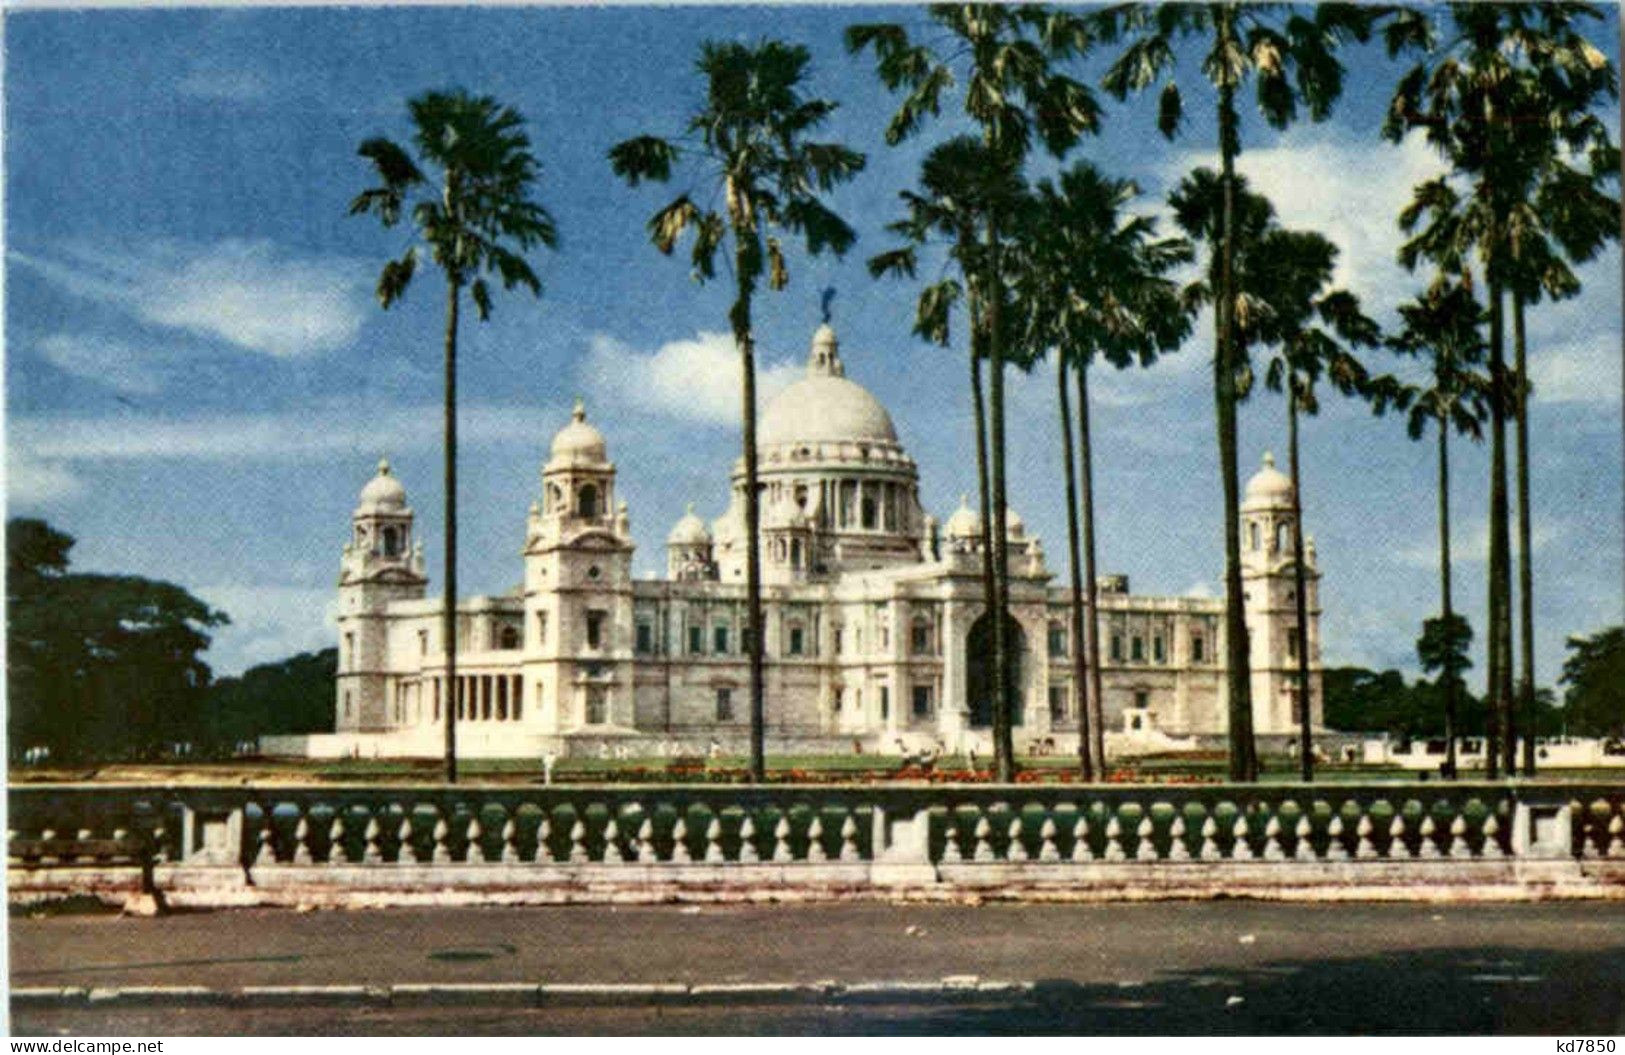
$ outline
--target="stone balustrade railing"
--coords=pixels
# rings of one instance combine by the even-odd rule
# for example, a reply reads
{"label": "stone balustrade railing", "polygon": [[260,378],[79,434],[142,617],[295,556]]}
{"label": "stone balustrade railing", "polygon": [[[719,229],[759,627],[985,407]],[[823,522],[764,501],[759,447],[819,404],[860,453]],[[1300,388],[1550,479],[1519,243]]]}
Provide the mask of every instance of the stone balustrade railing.
{"label": "stone balustrade railing", "polygon": [[172,881],[223,868],[256,890],[330,882],[404,891],[440,881],[477,885],[494,876],[507,888],[581,883],[582,877],[625,886],[677,883],[797,885],[1088,884],[1106,877],[1178,875],[1191,882],[1356,882],[1368,863],[1389,882],[1531,875],[1510,867],[1531,862],[1625,865],[1625,786],[1536,783],[1429,783],[1226,786],[863,786],[243,787],[17,786],[8,793],[13,891],[73,881],[61,877],[131,863],[96,859],[94,850],[143,833]]}

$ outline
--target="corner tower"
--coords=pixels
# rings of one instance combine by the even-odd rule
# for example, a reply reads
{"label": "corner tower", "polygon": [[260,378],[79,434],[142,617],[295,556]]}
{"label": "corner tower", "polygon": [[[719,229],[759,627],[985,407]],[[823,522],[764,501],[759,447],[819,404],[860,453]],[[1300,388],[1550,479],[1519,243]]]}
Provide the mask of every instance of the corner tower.
{"label": "corner tower", "polygon": [[421,545],[413,539],[413,512],[407,504],[405,491],[386,460],[379,461],[376,475],[364,486],[352,518],[351,536],[343,551],[339,581],[339,649],[335,728],[340,731],[384,730],[389,724],[386,708],[387,640],[387,608],[392,601],[423,598],[426,581]]}
{"label": "corner tower", "polygon": [[[1248,481],[1241,509],[1242,569],[1255,731],[1267,734],[1289,733],[1299,727],[1298,697],[1297,615],[1293,533],[1301,529],[1295,518],[1291,479],[1276,469],[1272,454],[1265,452],[1261,469]],[[1305,538],[1305,596],[1310,656],[1311,726],[1323,727],[1318,585],[1320,576],[1312,539]]]}

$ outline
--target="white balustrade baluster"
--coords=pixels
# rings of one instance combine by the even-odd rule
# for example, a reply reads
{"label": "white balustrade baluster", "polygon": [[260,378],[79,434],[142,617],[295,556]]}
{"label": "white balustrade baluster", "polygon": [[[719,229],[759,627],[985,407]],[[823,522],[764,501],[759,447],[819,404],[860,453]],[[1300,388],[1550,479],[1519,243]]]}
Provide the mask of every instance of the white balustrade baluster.
{"label": "white balustrade baluster", "polygon": [[808,841],[807,860],[811,861],[820,862],[827,860],[827,854],[822,842],[823,828],[819,814],[815,812],[807,831]]}
{"label": "white balustrade baluster", "polygon": [[788,813],[780,814],[774,829],[775,844],[771,859],[776,862],[789,862],[794,860],[794,856],[790,841],[792,829],[788,817]]}
{"label": "white balustrade baluster", "polygon": [[1219,830],[1215,817],[1209,813],[1204,819],[1200,832],[1202,840],[1198,853],[1198,857],[1205,860],[1210,860],[1223,856],[1217,841]]}
{"label": "white balustrade baluster", "polygon": [[416,862],[416,848],[414,843],[415,831],[411,818],[412,814],[410,808],[403,813],[398,828],[398,845],[397,864],[410,864]]}
{"label": "white balustrade baluster", "polygon": [[676,863],[692,863],[692,857],[687,844],[688,829],[683,816],[679,814],[672,829],[673,847],[671,860]]}
{"label": "white balustrade baluster", "polygon": [[1312,841],[1313,829],[1307,812],[1300,814],[1294,833],[1294,840],[1293,857],[1298,860],[1313,860],[1315,855]]}
{"label": "white balustrade baluster", "polygon": [[501,861],[505,864],[516,864],[521,862],[520,850],[518,844],[518,827],[515,815],[510,814],[504,824],[502,830],[502,846]]}
{"label": "white balustrade baluster", "polygon": [[1059,862],[1060,854],[1055,841],[1057,828],[1052,817],[1047,814],[1040,828],[1040,837],[1041,843],[1039,855],[1039,860],[1045,862]]}
{"label": "white balustrade baluster", "polygon": [[962,863],[964,858],[960,843],[961,832],[957,811],[950,806],[946,814],[945,820],[944,843],[941,858],[942,863],[953,864]]}
{"label": "white balustrade baluster", "polygon": [[1608,837],[1602,856],[1607,857],[1625,855],[1625,808],[1617,809],[1607,827]]}
{"label": "white balustrade baluster", "polygon": [[1264,834],[1264,851],[1263,856],[1265,860],[1278,861],[1285,860],[1286,856],[1282,843],[1283,830],[1279,820],[1278,814],[1272,814],[1266,824]]}
{"label": "white balustrade baluster", "polygon": [[551,843],[553,834],[550,811],[544,810],[538,826],[536,838],[536,862],[540,864],[549,864],[555,861],[553,850]]}
{"label": "white balustrade baluster", "polygon": [[484,864],[487,860],[483,843],[484,828],[479,818],[479,813],[471,814],[465,830],[466,834],[466,845],[465,862],[469,864]]}
{"label": "white balustrade baluster", "polygon": [[1123,844],[1123,828],[1117,813],[1113,812],[1107,824],[1105,831],[1105,860],[1114,862],[1128,860]]}
{"label": "white balustrade baluster", "polygon": [[382,829],[378,822],[376,815],[370,815],[363,833],[364,844],[363,855],[363,864],[382,864],[383,858],[380,842]]}
{"label": "white balustrade baluster", "polygon": [[1169,831],[1170,841],[1168,859],[1176,861],[1187,861],[1192,858],[1186,840],[1187,828],[1184,817],[1183,812],[1176,812],[1170,824]]}
{"label": "white balustrade baluster", "polygon": [[985,814],[979,814],[977,822],[973,830],[973,860],[980,862],[993,861],[996,857],[992,842],[992,828]]}
{"label": "white balustrade baluster", "polygon": [[569,834],[570,842],[569,859],[570,863],[584,863],[590,860],[586,839],[587,831],[584,822],[584,813],[577,813]]}
{"label": "white balustrade baluster", "polygon": [[1341,812],[1333,814],[1329,821],[1327,829],[1328,841],[1326,857],[1329,860],[1347,860],[1349,856],[1345,839],[1345,827]]}
{"label": "white balustrade baluster", "polygon": [[1408,826],[1401,811],[1396,813],[1389,826],[1389,843],[1387,855],[1391,858],[1401,858],[1410,856],[1408,843],[1406,837]]}
{"label": "white balustrade baluster", "polygon": [[1008,837],[1007,851],[1006,856],[1008,861],[1019,862],[1028,860],[1029,856],[1022,838],[1023,824],[1022,819],[1018,816],[1010,821],[1007,831]]}
{"label": "white balustrade baluster", "polygon": [[1154,839],[1155,829],[1149,808],[1141,813],[1141,819],[1136,829],[1136,843],[1134,855],[1134,860],[1157,860],[1159,855]]}
{"label": "white balustrade baluster", "polygon": [[452,857],[450,845],[450,826],[446,816],[442,814],[437,814],[437,819],[433,831],[433,840],[432,863],[437,864],[448,864],[452,862]]}
{"label": "white balustrade baluster", "polygon": [[1086,814],[1080,811],[1078,818],[1073,827],[1073,843],[1071,857],[1073,862],[1085,862],[1093,859],[1089,841],[1090,826]]}
{"label": "white balustrade baluster", "polygon": [[706,845],[704,860],[709,863],[719,863],[726,860],[722,844],[722,828],[719,815],[713,813],[705,831]]}
{"label": "white balustrade baluster", "polygon": [[258,843],[254,860],[254,867],[267,867],[277,864],[277,859],[275,847],[275,838],[274,819],[272,814],[268,809],[264,814],[262,824],[258,833]]}
{"label": "white balustrade baluster", "polygon": [[1419,841],[1417,847],[1417,856],[1427,859],[1435,859],[1441,856],[1436,838],[1437,828],[1432,812],[1424,815],[1419,828]]}
{"label": "white balustrade baluster", "polygon": [[346,831],[342,811],[335,813],[329,831],[329,848],[327,858],[327,863],[334,865],[348,864],[348,858],[345,846]]}
{"label": "white balustrade baluster", "polygon": [[1356,827],[1356,832],[1358,839],[1355,855],[1356,859],[1376,859],[1379,855],[1372,838],[1375,829],[1369,813],[1363,811]]}
{"label": "white balustrade baluster", "polygon": [[860,859],[860,853],[856,840],[858,832],[858,827],[852,814],[848,813],[840,829],[841,845],[839,859],[843,861],[856,861]]}
{"label": "white balustrade baluster", "polygon": [[1487,814],[1481,828],[1484,837],[1480,855],[1486,858],[1501,858],[1506,856],[1505,852],[1500,843],[1499,834],[1501,826],[1495,814],[1492,812]]}
{"label": "white balustrade baluster", "polygon": [[297,865],[308,865],[314,863],[309,844],[310,829],[305,815],[301,813],[295,829],[295,848],[292,862]]}
{"label": "white balustrade baluster", "polygon": [[614,815],[612,813],[607,820],[603,833],[604,843],[603,861],[607,864],[618,864],[625,863],[626,856],[619,842],[620,830]]}
{"label": "white balustrade baluster", "polygon": [[638,829],[636,851],[638,863],[651,864],[658,862],[658,855],[653,838],[654,829],[651,816],[646,813]]}
{"label": "white balustrade baluster", "polygon": [[752,863],[759,862],[760,858],[759,852],[755,844],[757,831],[751,814],[747,813],[742,820],[739,832],[740,842],[739,861],[746,863]]}

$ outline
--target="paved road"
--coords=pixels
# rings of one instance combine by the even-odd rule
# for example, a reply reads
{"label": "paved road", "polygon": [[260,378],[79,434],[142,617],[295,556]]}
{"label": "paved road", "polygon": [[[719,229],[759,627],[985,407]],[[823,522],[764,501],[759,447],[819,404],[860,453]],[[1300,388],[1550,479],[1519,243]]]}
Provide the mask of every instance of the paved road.
{"label": "paved road", "polygon": [[1625,903],[1506,905],[1303,905],[1221,902],[1161,904],[952,906],[867,904],[732,907],[502,908],[295,913],[265,910],[179,915],[157,921],[90,916],[11,920],[11,985],[46,986],[361,984],[500,982],[930,981],[957,974],[1041,983],[1033,996],[968,999],[951,1005],[903,1000],[881,1005],[560,1008],[142,1008],[14,1009],[13,1030],[23,1033],[934,1033],[938,1032],[1225,1033],[1625,1033]]}

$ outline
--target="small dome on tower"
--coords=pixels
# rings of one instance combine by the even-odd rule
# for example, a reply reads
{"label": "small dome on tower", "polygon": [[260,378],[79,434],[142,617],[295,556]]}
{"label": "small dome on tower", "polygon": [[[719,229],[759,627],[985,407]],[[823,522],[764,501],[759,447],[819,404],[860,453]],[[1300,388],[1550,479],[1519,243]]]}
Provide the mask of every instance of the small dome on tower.
{"label": "small dome on tower", "polygon": [[1024,535],[1024,521],[1016,510],[1006,505],[1006,532],[1008,537],[1019,538]]}
{"label": "small dome on tower", "polygon": [[967,496],[962,494],[959,508],[945,521],[944,530],[948,538],[975,538],[980,536],[982,528],[981,517],[968,506]]}
{"label": "small dome on tower", "polygon": [[607,445],[603,433],[587,422],[583,401],[576,399],[571,422],[556,434],[551,443],[551,458],[553,462],[600,463],[607,461]]}
{"label": "small dome on tower", "polygon": [[406,509],[406,493],[403,485],[392,474],[388,459],[380,459],[376,474],[363,488],[360,494],[360,512],[400,512]]}
{"label": "small dome on tower", "polygon": [[694,513],[694,505],[690,503],[684,516],[677,521],[667,538],[668,545],[705,545],[711,543],[711,535],[703,520]]}
{"label": "small dome on tower", "polygon": [[1270,506],[1290,504],[1292,496],[1292,486],[1290,478],[1276,469],[1273,455],[1266,451],[1263,456],[1262,467],[1248,482],[1245,489],[1244,506]]}

